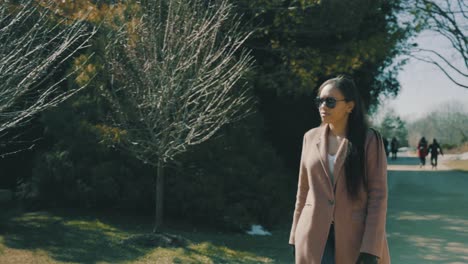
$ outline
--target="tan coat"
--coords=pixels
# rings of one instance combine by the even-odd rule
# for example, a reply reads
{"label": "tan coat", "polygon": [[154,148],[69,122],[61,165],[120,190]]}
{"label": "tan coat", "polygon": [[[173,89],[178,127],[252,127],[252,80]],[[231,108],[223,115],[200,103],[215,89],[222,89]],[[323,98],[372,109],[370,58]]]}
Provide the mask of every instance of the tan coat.
{"label": "tan coat", "polygon": [[327,138],[329,126],[325,124],[320,127],[309,130],[304,136],[295,209],[289,243],[295,245],[296,263],[301,264],[320,264],[328,235],[330,225],[334,220],[335,236],[335,258],[336,264],[355,264],[360,252],[366,252],[380,257],[379,263],[386,264],[390,261],[385,229],[387,206],[387,167],[386,156],[382,141],[370,129],[367,135],[365,146],[365,168],[367,175],[367,191],[362,188],[358,199],[352,200],[348,198],[344,165],[349,140],[344,139],[339,146],[334,167],[334,183],[332,184],[329,175],[327,152]]}

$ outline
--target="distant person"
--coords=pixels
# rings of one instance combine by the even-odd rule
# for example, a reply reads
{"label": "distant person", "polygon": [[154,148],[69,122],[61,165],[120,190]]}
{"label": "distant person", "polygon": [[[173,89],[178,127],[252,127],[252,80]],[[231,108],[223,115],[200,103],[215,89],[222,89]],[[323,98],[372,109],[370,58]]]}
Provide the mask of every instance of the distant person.
{"label": "distant person", "polygon": [[443,152],[440,146],[435,138],[433,140],[433,143],[429,145],[428,150],[431,154],[430,160],[431,160],[432,169],[437,169],[437,161],[439,152],[442,156],[443,154]]}
{"label": "distant person", "polygon": [[419,142],[417,148],[418,152],[418,156],[420,160],[420,167],[426,166],[425,165],[426,161],[426,157],[428,153],[428,147],[427,142],[425,138],[426,137],[422,137]]}
{"label": "distant person", "polygon": [[398,159],[397,158],[397,154],[399,146],[399,144],[398,140],[394,137],[393,137],[390,144],[391,144],[391,151],[392,155],[391,159],[394,160]]}
{"label": "distant person", "polygon": [[315,101],[322,120],[321,125],[304,133],[295,207],[289,241],[295,251],[295,264],[375,264],[390,264],[390,259],[385,229],[387,210],[387,160],[380,134],[376,131],[368,128],[359,91],[352,80],[346,77],[342,76],[325,81],[318,89],[318,96]]}
{"label": "distant person", "polygon": [[382,137],[385,151],[386,155],[387,159],[389,155],[389,143],[386,137]]}

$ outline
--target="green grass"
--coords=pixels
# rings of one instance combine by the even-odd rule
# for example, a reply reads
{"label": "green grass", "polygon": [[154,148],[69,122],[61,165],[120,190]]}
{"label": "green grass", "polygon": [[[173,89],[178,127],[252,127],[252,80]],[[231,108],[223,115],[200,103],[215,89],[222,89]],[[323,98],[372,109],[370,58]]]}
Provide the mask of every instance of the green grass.
{"label": "green grass", "polygon": [[292,256],[287,244],[287,230],[273,231],[273,236],[263,237],[232,233],[217,232],[213,230],[207,231],[197,231],[187,226],[169,227],[162,231],[182,236],[190,241],[186,247],[172,248],[148,247],[125,243],[121,242],[130,236],[151,232],[151,225],[146,218],[109,214],[96,214],[68,211],[52,211],[22,212],[16,209],[4,210],[0,213],[0,263],[119,263],[240,263],[244,264],[257,263],[293,263]]}

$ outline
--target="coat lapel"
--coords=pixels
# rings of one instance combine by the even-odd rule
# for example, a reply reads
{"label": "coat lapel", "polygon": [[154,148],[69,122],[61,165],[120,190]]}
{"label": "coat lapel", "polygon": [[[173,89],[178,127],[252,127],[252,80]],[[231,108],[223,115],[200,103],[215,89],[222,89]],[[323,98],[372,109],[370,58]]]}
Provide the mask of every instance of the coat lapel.
{"label": "coat lapel", "polygon": [[326,181],[330,183],[330,188],[333,189],[332,182],[331,184],[330,177],[330,173],[328,164],[327,149],[327,137],[329,128],[328,124],[324,124],[326,125],[322,126],[322,130],[318,139],[317,140],[316,147],[318,151],[320,159],[321,164],[322,164],[323,170],[326,174],[322,175],[326,177]]}

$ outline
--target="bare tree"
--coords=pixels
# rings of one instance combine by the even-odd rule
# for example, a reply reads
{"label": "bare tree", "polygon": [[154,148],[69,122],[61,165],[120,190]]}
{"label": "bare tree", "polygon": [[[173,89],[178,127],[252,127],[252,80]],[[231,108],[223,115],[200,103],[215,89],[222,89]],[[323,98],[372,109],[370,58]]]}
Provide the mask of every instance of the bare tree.
{"label": "bare tree", "polygon": [[66,61],[78,51],[87,47],[90,39],[97,29],[87,26],[84,21],[73,21],[63,17],[56,16],[53,12],[55,6],[53,1],[42,1],[24,0],[12,1],[0,0],[0,137],[4,136],[8,129],[22,125],[31,119],[34,115],[67,99],[83,87],[65,90],[58,85],[68,78],[74,71],[59,75],[53,75],[59,71]]}
{"label": "bare tree", "polygon": [[432,64],[438,67],[452,82],[461,87],[468,88],[468,41],[467,37],[468,33],[468,3],[464,0],[414,0],[408,2],[408,8],[413,16],[415,24],[419,30],[427,30],[443,37],[448,40],[455,54],[462,61],[462,65],[457,65],[450,57],[443,52],[414,45],[410,51],[410,56],[418,60]]}
{"label": "bare tree", "polygon": [[143,17],[133,31],[128,30],[122,31],[120,45],[112,45],[109,54],[112,59],[110,72],[114,75],[112,90],[105,92],[109,99],[116,108],[112,117],[115,125],[122,129],[123,139],[122,146],[137,158],[157,169],[156,173],[155,206],[155,219],[154,232],[158,231],[163,223],[163,202],[164,166],[189,147],[206,141],[211,137],[224,125],[243,117],[248,113],[251,100],[243,76],[249,69],[252,63],[252,57],[241,48],[249,34],[240,32],[238,19],[230,14],[232,7],[225,0],[215,2],[196,0],[163,0],[143,2]]}
{"label": "bare tree", "polygon": [[437,138],[441,144],[446,144],[455,146],[466,143],[468,140],[468,109],[464,103],[459,101],[450,101],[436,106],[429,112],[424,117],[410,122],[408,126],[410,144],[415,146],[421,137],[424,136],[428,139]]}

